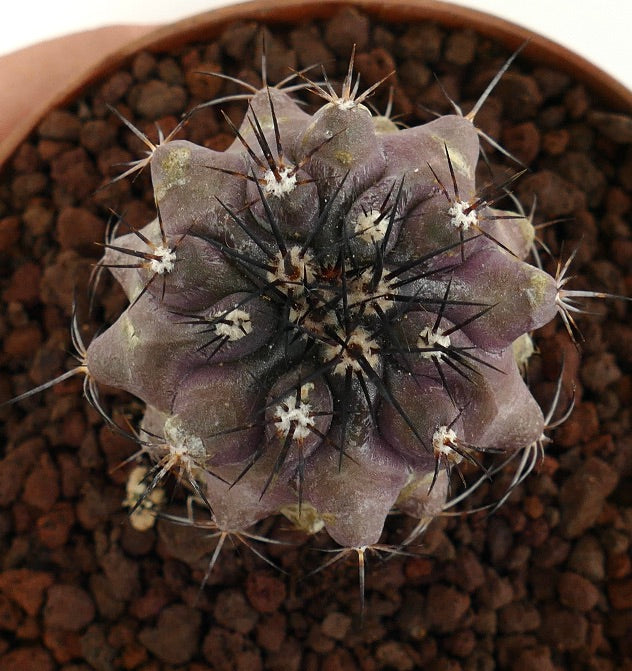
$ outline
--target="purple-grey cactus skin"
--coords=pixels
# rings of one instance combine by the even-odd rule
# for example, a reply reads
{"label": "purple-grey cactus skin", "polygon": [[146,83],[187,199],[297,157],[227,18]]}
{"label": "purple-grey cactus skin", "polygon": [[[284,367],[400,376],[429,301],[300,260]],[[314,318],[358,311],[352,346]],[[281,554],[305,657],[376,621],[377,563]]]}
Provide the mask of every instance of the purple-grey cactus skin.
{"label": "purple-grey cactus skin", "polygon": [[[525,260],[533,243],[534,230],[524,217],[496,210],[476,190],[475,171],[479,157],[479,134],[469,118],[451,114],[417,127],[402,129],[374,114],[352,94],[333,95],[311,116],[281,89],[265,88],[255,95],[232,147],[221,153],[183,141],[169,141],[155,149],[149,162],[159,217],[141,230],[111,240],[104,258],[131,302],[118,321],[89,345],[84,362],[91,380],[126,389],[146,402],[144,452],[183,476],[208,504],[219,530],[239,533],[270,514],[299,509],[292,519],[318,519],[337,543],[346,548],[363,548],[378,544],[387,514],[394,509],[424,521],[440,513],[446,501],[450,471],[463,460],[478,461],[488,452],[512,453],[538,443],[545,429],[543,414],[521,377],[513,344],[551,320],[559,309],[559,282]],[[144,259],[137,267],[127,267],[134,252]]]}

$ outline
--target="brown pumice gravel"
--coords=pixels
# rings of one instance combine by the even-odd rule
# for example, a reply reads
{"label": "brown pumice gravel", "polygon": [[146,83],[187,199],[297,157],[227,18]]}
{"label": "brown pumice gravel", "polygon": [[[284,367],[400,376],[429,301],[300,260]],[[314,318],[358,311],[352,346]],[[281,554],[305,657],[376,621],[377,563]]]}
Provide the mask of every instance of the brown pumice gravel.
{"label": "brown pumice gravel", "polygon": [[[265,521],[260,532],[298,545],[263,548],[290,576],[276,573],[245,549],[227,543],[204,591],[198,589],[215,543],[199,531],[161,524],[142,534],[131,527],[122,503],[128,469],[111,470],[136,448],[110,432],[81,396],[81,381],[70,380],[15,407],[0,410],[4,447],[0,469],[0,671],[220,670],[327,671],[430,668],[440,671],[546,670],[632,671],[632,436],[632,331],[625,305],[598,303],[592,315],[578,320],[584,337],[581,363],[560,322],[541,329],[529,372],[529,382],[546,408],[564,359],[563,408],[575,392],[576,410],[555,434],[542,464],[496,513],[443,517],[422,537],[421,556],[369,562],[365,622],[358,627],[359,603],[356,565],[336,565],[302,581],[298,578],[329,556],[301,547],[304,539],[286,529],[283,520]],[[124,70],[110,74],[63,110],[52,111],[14,155],[0,183],[0,289],[2,293],[0,402],[71,368],[68,324],[75,287],[81,316],[87,315],[86,286],[111,207],[134,226],[146,223],[154,205],[148,174],[95,191],[121,172],[117,165],[140,157],[144,148],[107,109],[110,104],[156,141],[155,121],[167,134],[185,111],[210,97],[241,92],[231,83],[196,73],[222,71],[260,86],[260,26],[249,23],[231,26],[215,43],[186,46],[173,54],[139,54]],[[564,218],[540,233],[555,257],[568,255],[579,242],[574,287],[632,295],[632,194],[631,111],[608,110],[582,84],[551,68],[533,67],[518,60],[476,118],[480,125],[530,168],[515,188],[526,209],[537,198],[536,222]],[[384,25],[350,9],[328,22],[266,28],[270,80],[288,75],[288,69],[325,61],[330,78],[342,79],[353,42],[363,85],[373,84],[395,67],[397,72],[371,100],[378,110],[386,109],[389,85],[394,89],[394,112],[416,122],[428,119],[425,109],[450,110],[442,88],[466,110],[509,54],[495,43],[468,30],[450,32],[434,24]],[[219,149],[233,141],[230,130],[214,107],[196,114],[177,136]],[[83,327],[85,338],[117,316],[125,301],[119,288],[105,278],[99,286],[96,313]],[[116,390],[104,390],[105,403],[117,417],[138,412],[137,402]],[[472,495],[471,507],[501,496],[512,476],[505,472]],[[503,175],[517,168],[489,146],[486,150],[493,169]],[[408,520],[396,517],[389,523],[386,538],[396,542],[410,529]],[[243,115],[234,102],[224,108],[235,121]],[[175,505],[183,505],[185,493],[175,488]]]}

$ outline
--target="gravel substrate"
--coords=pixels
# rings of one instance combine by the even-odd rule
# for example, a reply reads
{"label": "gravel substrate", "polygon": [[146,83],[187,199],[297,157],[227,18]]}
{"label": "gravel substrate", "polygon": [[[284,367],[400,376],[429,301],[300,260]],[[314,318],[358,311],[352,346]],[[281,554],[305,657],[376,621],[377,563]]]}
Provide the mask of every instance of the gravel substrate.
{"label": "gravel substrate", "polygon": [[[134,444],[108,430],[81,396],[81,379],[73,378],[40,395],[0,411],[3,450],[0,473],[0,671],[178,670],[257,671],[431,670],[632,671],[632,435],[632,330],[625,302],[592,302],[592,315],[577,320],[584,337],[580,355],[559,321],[540,330],[527,377],[546,408],[564,361],[561,413],[575,393],[575,412],[555,433],[538,468],[497,513],[446,516],[435,521],[412,556],[369,562],[365,618],[360,627],[357,569],[351,558],[303,580],[304,575],[330,557],[313,549],[330,547],[324,538],[305,539],[281,519],[264,521],[257,532],[295,544],[260,547],[289,574],[277,573],[245,548],[227,545],[203,592],[198,590],[215,542],[201,531],[162,523],[145,533],[132,529],[122,505],[129,468],[114,468],[135,450]],[[266,29],[252,23],[231,26],[215,43],[190,45],[171,55],[141,53],[124,69],[113,73],[63,109],[52,111],[13,157],[0,183],[1,401],[76,366],[70,355],[69,319],[75,289],[86,340],[104,322],[112,322],[127,301],[107,277],[99,285],[93,320],[87,320],[86,288],[111,208],[139,228],[154,216],[153,196],[147,173],[106,186],[126,162],[141,157],[144,147],[107,108],[110,104],[156,141],[156,123],[167,134],[185,111],[210,98],[242,92],[236,85],[198,73],[222,71],[259,86],[260,34],[266,32],[269,81],[279,81],[292,69],[322,62],[333,79],[344,77],[351,44],[356,43],[356,65],[365,87],[397,69],[371,102],[384,111],[390,86],[394,89],[394,113],[413,125],[450,109],[442,88],[467,111],[509,54],[496,44],[469,31],[449,32],[433,24],[376,25],[352,9],[328,22]],[[477,117],[477,125],[530,167],[515,188],[527,210],[537,198],[536,223],[561,220],[539,231],[554,260],[577,249],[574,286],[632,296],[632,118],[609,110],[578,82],[553,69],[532,66],[518,58]],[[198,112],[178,136],[218,150],[234,138],[215,107]],[[103,390],[104,403],[116,418],[139,415],[139,402],[114,390]],[[471,507],[500,498],[512,476],[507,471],[471,496]],[[392,517],[384,541],[395,543],[411,529],[412,520]],[[509,175],[517,166],[487,146],[493,174]],[[229,103],[223,108],[236,123],[244,116],[242,103]],[[186,494],[175,487],[172,507],[182,506]],[[554,272],[556,262],[540,249],[543,262]]]}

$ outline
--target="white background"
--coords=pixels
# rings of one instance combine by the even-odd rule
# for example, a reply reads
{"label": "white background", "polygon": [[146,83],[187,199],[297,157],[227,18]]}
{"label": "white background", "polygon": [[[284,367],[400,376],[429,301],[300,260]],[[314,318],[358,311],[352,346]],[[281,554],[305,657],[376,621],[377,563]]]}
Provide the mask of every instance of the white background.
{"label": "white background", "polygon": [[[458,0],[454,3],[492,13],[519,24],[564,45],[588,59],[632,89],[632,0]],[[158,24],[175,20],[223,5],[238,4],[233,0],[5,0],[0,16],[0,56],[38,41],[85,29],[120,23]]]}

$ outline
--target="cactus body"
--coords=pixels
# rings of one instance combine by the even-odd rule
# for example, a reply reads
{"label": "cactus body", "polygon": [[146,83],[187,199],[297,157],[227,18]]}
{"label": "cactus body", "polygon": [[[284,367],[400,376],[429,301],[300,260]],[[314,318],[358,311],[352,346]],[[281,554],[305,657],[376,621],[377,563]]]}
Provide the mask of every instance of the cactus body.
{"label": "cactus body", "polygon": [[[146,403],[145,434],[161,438],[144,451],[183,473],[210,507],[218,529],[239,533],[267,515],[285,511],[300,523],[302,509],[342,547],[361,548],[378,544],[386,516],[393,508],[422,520],[437,515],[447,501],[449,473],[463,461],[478,462],[489,452],[513,453],[536,443],[544,432],[543,414],[521,378],[512,343],[550,321],[558,311],[556,279],[526,262],[534,232],[526,218],[497,210],[475,187],[480,138],[471,120],[452,114],[418,127],[402,129],[372,113],[351,93],[331,97],[311,116],[282,90],[266,87],[251,98],[250,107],[232,146],[222,153],[179,140],[159,146],[149,161],[159,217],[140,231],[112,240],[104,258],[131,301],[118,321],[88,346],[85,363],[93,381],[127,389]],[[140,267],[124,267],[133,253],[144,255]]]}

